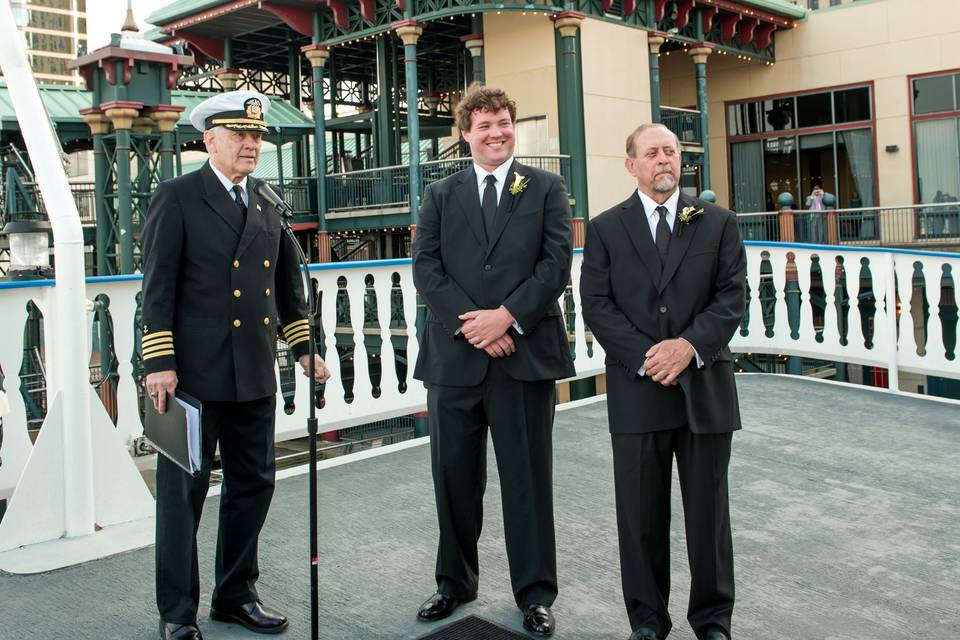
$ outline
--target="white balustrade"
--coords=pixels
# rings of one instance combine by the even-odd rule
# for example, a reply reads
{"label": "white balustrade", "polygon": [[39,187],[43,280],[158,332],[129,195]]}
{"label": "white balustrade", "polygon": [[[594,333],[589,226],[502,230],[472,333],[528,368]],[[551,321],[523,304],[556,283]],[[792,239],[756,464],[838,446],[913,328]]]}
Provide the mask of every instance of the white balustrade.
{"label": "white balustrade", "polygon": [[[730,347],[736,352],[784,354],[881,367],[896,363],[898,370],[960,379],[960,372],[955,353],[948,359],[940,310],[942,281],[960,272],[960,255],[845,247],[749,243],[748,248],[749,322],[735,334]],[[324,392],[324,406],[317,411],[322,432],[422,411],[427,407],[424,385],[412,378],[419,347],[416,331],[417,303],[409,259],[366,262],[313,265],[310,272],[321,293],[321,317],[326,361],[333,375]],[[2,445],[0,449],[0,499],[11,495],[31,450],[24,399],[20,392],[20,370],[24,357],[24,330],[29,300],[41,310],[45,350],[39,352],[45,365],[51,361],[53,322],[79,320],[53,318],[53,285],[46,283],[0,283],[0,315],[3,319],[3,332],[0,336],[0,361],[11,412],[2,417]],[[112,321],[113,347],[117,355],[117,436],[129,446],[143,432],[133,366],[140,276],[87,279],[87,299],[105,296]],[[585,330],[578,284],[583,255],[576,252],[572,270],[573,322],[562,295],[560,302],[566,316],[578,378],[603,373],[604,352]],[[277,441],[305,436],[309,404],[307,383],[296,366],[295,412],[288,416],[278,401]],[[897,327],[889,324],[886,300],[891,265],[894,270],[901,304]],[[870,287],[876,307],[868,324],[873,329],[869,347],[863,335],[860,306]],[[913,297],[923,294],[929,307],[924,343],[922,327],[915,332]],[[825,306],[815,310],[811,297],[813,259],[819,264]],[[337,295],[349,296],[349,326],[337,327]],[[365,329],[365,314],[370,294],[375,294],[375,325]],[[371,358],[380,358],[380,380],[376,392],[370,376]],[[845,286],[850,306],[845,310],[834,302],[837,286]],[[88,355],[92,345],[92,311],[85,318]],[[345,391],[344,370],[352,366],[352,395]],[[394,278],[402,296],[402,311],[394,308]],[[798,313],[797,337],[791,336],[790,309]],[[401,380],[397,365],[405,342],[405,375]],[[391,315],[400,312],[405,328],[391,328]],[[353,344],[352,356],[338,357],[338,335],[341,348]],[[773,308],[772,327],[765,327],[764,307]],[[800,292],[799,303],[786,288],[792,280]],[[772,303],[760,299],[772,283]],[[864,259],[871,278],[860,277]],[[922,287],[914,291],[914,282],[922,272]],[[838,259],[844,274],[837,284]],[[822,326],[815,326],[815,313],[822,316]],[[950,318],[952,332],[956,336],[956,319]],[[46,380],[55,380],[47,368]],[[373,346],[380,339],[379,354]]]}

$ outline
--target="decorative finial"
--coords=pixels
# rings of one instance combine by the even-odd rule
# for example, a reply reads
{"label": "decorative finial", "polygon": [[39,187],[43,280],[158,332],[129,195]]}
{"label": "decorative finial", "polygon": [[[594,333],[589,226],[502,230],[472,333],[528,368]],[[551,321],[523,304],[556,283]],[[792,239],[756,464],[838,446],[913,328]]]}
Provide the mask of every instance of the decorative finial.
{"label": "decorative finial", "polygon": [[127,11],[124,23],[121,29],[122,32],[126,32],[130,31],[135,32],[140,32],[133,14],[132,7],[132,0],[128,0],[127,5],[128,3]]}

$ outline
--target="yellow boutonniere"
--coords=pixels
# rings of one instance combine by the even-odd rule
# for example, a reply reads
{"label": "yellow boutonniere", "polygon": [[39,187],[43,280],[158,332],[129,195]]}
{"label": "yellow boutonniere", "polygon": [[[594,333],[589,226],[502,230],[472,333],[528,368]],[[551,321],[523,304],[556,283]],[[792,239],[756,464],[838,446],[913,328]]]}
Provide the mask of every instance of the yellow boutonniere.
{"label": "yellow boutonniere", "polygon": [[683,225],[685,226],[700,216],[704,214],[704,209],[702,208],[697,209],[691,205],[683,208],[677,217],[682,226],[677,230],[678,236],[682,234]]}
{"label": "yellow boutonniere", "polygon": [[529,182],[528,178],[519,174],[518,172],[514,172],[514,179],[509,187],[509,191],[512,196],[516,196],[523,192]]}

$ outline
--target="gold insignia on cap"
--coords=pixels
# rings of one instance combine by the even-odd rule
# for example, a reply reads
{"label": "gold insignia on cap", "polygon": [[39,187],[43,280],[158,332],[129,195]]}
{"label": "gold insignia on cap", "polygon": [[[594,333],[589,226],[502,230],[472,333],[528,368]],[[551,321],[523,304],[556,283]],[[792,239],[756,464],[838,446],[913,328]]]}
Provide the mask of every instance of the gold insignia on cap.
{"label": "gold insignia on cap", "polygon": [[255,98],[250,98],[244,102],[244,107],[247,117],[257,119],[262,119],[262,105],[259,99]]}

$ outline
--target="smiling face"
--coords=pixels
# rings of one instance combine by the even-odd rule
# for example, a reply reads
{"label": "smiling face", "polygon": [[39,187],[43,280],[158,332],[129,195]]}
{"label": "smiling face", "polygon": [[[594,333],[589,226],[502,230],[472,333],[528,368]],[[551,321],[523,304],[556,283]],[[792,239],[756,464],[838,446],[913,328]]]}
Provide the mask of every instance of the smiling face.
{"label": "smiling face", "polygon": [[254,131],[236,131],[220,127],[204,131],[204,141],[212,164],[229,179],[235,183],[239,183],[241,179],[254,171],[259,157],[262,133]]}
{"label": "smiling face", "polygon": [[491,172],[510,158],[513,154],[515,138],[514,124],[507,107],[495,112],[484,109],[475,110],[470,115],[470,131],[461,131],[462,136],[469,144],[474,162],[486,170]]}
{"label": "smiling face", "polygon": [[658,202],[665,202],[677,187],[680,175],[681,156],[676,136],[664,126],[653,126],[640,131],[634,136],[632,154],[625,159],[625,168],[636,180],[641,192]]}

